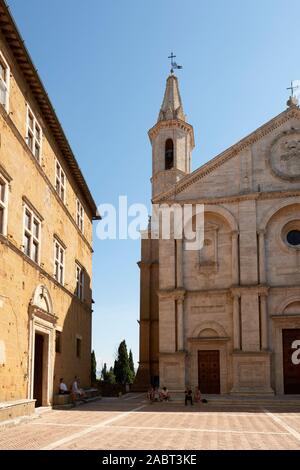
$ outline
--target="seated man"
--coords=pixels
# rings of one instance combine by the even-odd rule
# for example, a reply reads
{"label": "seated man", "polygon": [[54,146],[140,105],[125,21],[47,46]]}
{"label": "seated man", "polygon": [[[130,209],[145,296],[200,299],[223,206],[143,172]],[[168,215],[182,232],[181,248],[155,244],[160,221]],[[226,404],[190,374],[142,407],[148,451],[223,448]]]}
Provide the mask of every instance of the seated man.
{"label": "seated man", "polygon": [[163,387],[162,391],[161,389],[160,397],[161,401],[169,401],[170,399],[170,394],[167,388],[165,387]]}
{"label": "seated man", "polygon": [[59,394],[67,395],[70,394],[70,390],[69,392],[68,389],[66,385],[63,380],[63,378],[60,379],[59,390]]}
{"label": "seated man", "polygon": [[189,389],[185,391],[185,406],[187,406],[188,400],[192,406],[193,404],[192,390]]}
{"label": "seated man", "polygon": [[75,376],[74,381],[72,387],[72,392],[73,400],[82,399],[85,397],[85,393],[84,393],[83,389],[80,388],[80,381],[79,377]]}

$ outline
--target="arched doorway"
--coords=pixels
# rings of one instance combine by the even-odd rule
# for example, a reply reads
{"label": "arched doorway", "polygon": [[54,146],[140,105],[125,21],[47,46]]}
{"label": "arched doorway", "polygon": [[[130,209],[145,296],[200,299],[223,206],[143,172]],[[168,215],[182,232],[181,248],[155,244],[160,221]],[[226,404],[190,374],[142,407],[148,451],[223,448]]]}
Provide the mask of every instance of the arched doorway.
{"label": "arched doorway", "polygon": [[280,394],[300,394],[300,298],[298,294],[283,301],[278,307],[279,314],[272,315],[273,325],[274,350],[275,360],[275,376],[276,392]]}
{"label": "arched doorway", "polygon": [[43,285],[39,285],[35,290],[29,306],[29,381],[28,398],[36,400],[36,406],[48,406],[52,403],[53,385],[53,374],[55,350],[55,327],[57,318],[53,313],[52,301],[48,289]]}

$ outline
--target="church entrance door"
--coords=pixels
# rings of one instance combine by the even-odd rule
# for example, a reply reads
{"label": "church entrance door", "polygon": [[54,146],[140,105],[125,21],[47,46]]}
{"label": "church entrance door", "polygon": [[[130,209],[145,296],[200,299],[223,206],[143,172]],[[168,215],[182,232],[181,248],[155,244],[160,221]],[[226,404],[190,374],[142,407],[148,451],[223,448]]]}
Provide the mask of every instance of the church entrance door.
{"label": "church entrance door", "polygon": [[198,352],[198,379],[199,387],[201,392],[207,394],[220,394],[220,350],[203,350]]}
{"label": "church entrance door", "polygon": [[300,329],[282,329],[283,351],[283,362],[284,384],[284,394],[300,394]]}

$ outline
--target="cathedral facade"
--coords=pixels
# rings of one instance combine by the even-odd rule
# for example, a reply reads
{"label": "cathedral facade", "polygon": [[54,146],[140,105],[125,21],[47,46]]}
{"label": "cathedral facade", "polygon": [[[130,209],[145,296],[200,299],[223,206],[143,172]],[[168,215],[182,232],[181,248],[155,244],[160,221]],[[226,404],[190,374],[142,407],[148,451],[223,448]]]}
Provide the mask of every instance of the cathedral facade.
{"label": "cathedral facade", "polygon": [[186,250],[186,239],[143,239],[140,266],[141,275],[140,330],[140,361],[135,386],[136,390],[147,388],[150,383],[178,391],[199,385],[201,392],[211,394],[300,394],[300,110],[294,97],[289,100],[287,109],[251,134],[196,170],[191,173],[191,155],[194,145],[193,127],[186,122],[177,79],[172,73],[168,78],[164,97],[157,123],[149,132],[152,149],[152,202],[156,204],[204,205],[204,240],[202,248],[196,251]]}

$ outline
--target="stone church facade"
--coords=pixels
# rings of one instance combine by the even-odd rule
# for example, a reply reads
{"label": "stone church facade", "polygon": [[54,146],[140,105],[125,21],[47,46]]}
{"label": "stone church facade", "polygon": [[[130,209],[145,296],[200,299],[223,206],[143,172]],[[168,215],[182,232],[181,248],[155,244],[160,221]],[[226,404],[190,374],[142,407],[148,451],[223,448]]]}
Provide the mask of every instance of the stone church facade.
{"label": "stone church facade", "polygon": [[142,239],[140,267],[141,276],[140,329],[140,362],[134,389],[144,389],[151,383],[179,391],[199,385],[202,393],[223,394],[300,394],[300,110],[294,97],[289,100],[287,109],[251,134],[196,170],[191,173],[191,155],[194,145],[193,127],[186,122],[177,79],[172,73],[168,78],[163,102],[157,122],[149,132],[152,149],[152,201],[156,204],[204,204],[204,247],[197,251],[186,250],[185,239]]}
{"label": "stone church facade", "polygon": [[41,81],[13,21],[5,2],[0,0],[0,420],[32,411],[35,404],[45,406],[53,404],[53,395],[58,392],[59,379],[63,377],[66,384],[71,385],[75,375],[80,375],[82,386],[90,386],[92,303],[91,279],[92,265],[92,220],[98,218],[97,208]]}

